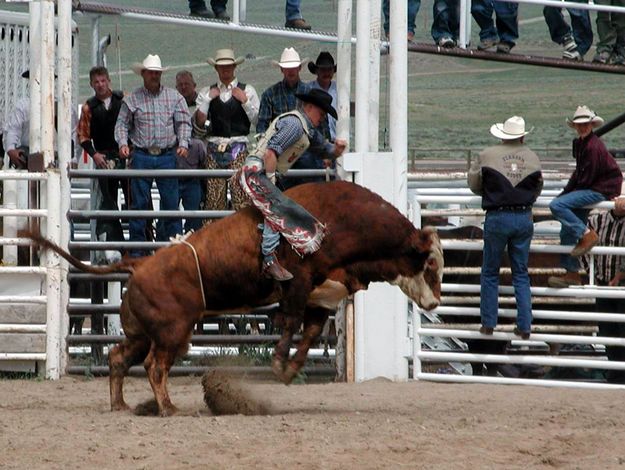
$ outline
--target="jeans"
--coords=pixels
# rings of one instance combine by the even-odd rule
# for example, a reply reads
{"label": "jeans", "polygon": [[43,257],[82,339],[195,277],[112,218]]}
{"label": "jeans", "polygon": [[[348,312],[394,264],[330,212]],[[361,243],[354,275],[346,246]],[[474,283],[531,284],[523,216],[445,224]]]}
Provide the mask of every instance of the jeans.
{"label": "jeans", "polygon": [[[407,3],[408,8],[407,17],[407,32],[414,35],[416,28],[416,17],[420,7],[421,0],[408,0]],[[384,19],[384,25],[383,25],[385,33],[388,35],[389,31],[390,17],[389,10],[390,12],[390,0],[383,0],[382,7]]]}
{"label": "jeans", "polygon": [[[598,53],[603,52],[617,52],[623,55],[623,49],[625,46],[625,14],[621,14],[610,12],[597,11],[596,23],[599,40],[596,45],[596,49]],[[622,7],[625,6],[625,0],[597,0],[596,3],[602,5],[618,6]]]}
{"label": "jeans", "polygon": [[458,40],[459,34],[459,22],[460,6],[458,0],[435,0],[433,4],[433,20],[431,30],[432,37],[435,43],[438,43],[444,37],[453,39],[454,41]]}
{"label": "jeans", "polygon": [[[177,210],[179,198],[178,182],[177,178],[150,178],[131,178],[131,210],[148,210],[151,197],[151,191],[152,181],[155,179],[160,196],[160,210]],[[176,168],[176,159],[174,151],[158,156],[151,156],[135,149],[132,154],[131,168],[139,170],[160,170]],[[181,220],[166,218],[162,224],[157,224],[157,240],[164,241],[177,234],[182,232]],[[145,236],[146,219],[131,219],[129,223],[130,241],[146,241]],[[142,256],[142,251],[133,251],[130,256]]]}
{"label": "jeans", "polygon": [[[583,235],[586,230],[586,223],[590,210],[582,207],[597,203],[605,200],[605,196],[593,190],[576,190],[557,197],[550,204],[550,209],[555,219],[561,223],[560,240],[562,245],[576,245]],[[562,254],[560,258],[561,265],[568,272],[579,272],[579,260],[567,254]]]}
{"label": "jeans", "polygon": [[[514,45],[519,36],[518,31],[518,4],[515,3],[501,2],[494,0],[476,0],[472,3],[471,14],[480,27],[479,37],[481,41],[488,40],[498,40]],[[496,22],[492,20],[493,12],[496,14]]]}
{"label": "jeans", "polygon": [[[227,0],[211,0],[210,2],[212,10],[216,15],[226,10]],[[206,5],[205,0],[188,0],[189,9],[192,11],[197,10],[205,9]]]}
{"label": "jeans", "polygon": [[491,211],[487,212],[484,227],[484,244],[483,261],[480,279],[481,292],[480,305],[481,323],[486,327],[495,327],[497,323],[498,309],[498,302],[499,272],[503,253],[507,246],[512,273],[512,279],[517,307],[517,325],[521,331],[530,331],[532,318],[530,283],[528,271],[528,263],[530,243],[533,235],[533,223],[531,211]]}
{"label": "jeans", "polygon": [[280,233],[274,230],[267,224],[259,224],[259,228],[262,228],[261,251],[264,257],[266,257],[272,253],[278,248],[280,240]]}
{"label": "jeans", "polygon": [[301,0],[286,0],[285,9],[285,17],[286,21],[296,20],[302,18],[301,12],[300,10]]}
{"label": "jeans", "polygon": [[593,36],[592,27],[588,10],[572,9],[567,9],[571,19],[571,25],[569,26],[564,17],[561,8],[553,7],[544,7],[543,14],[553,42],[563,45],[564,39],[568,36],[572,35],[577,45],[579,53],[583,56],[590,48],[593,41]]}
{"label": "jeans", "polygon": [[[200,181],[196,179],[181,179],[178,181],[179,189],[179,198],[182,203],[184,210],[194,211],[199,210],[203,194]],[[192,230],[197,231],[202,227],[202,219],[196,218],[185,219],[184,232],[186,233]]]}

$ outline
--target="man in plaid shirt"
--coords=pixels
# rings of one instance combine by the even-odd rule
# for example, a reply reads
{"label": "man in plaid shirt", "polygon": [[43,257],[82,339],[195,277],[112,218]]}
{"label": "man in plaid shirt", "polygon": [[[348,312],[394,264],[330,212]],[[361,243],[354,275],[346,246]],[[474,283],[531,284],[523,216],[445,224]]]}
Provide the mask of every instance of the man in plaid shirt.
{"label": "man in plaid shirt", "polygon": [[[121,158],[130,158],[129,168],[156,170],[176,168],[176,156],[186,159],[191,135],[191,123],[190,114],[184,97],[174,89],[161,86],[161,75],[164,70],[159,55],[148,55],[144,61],[133,65],[133,71],[143,78],[144,86],[139,88],[124,98],[115,127],[115,139],[119,146],[119,154]],[[131,210],[149,210],[151,200],[151,189],[153,177],[146,178],[132,178],[131,183]],[[179,198],[178,183],[177,178],[155,178],[161,199],[160,204],[161,210],[177,210]],[[182,232],[181,219],[168,219],[162,224],[157,224],[157,240],[163,241]],[[145,219],[131,219],[129,225],[130,241],[145,241]],[[133,251],[130,256],[142,256],[142,251]],[[129,145],[133,146],[132,152]]]}

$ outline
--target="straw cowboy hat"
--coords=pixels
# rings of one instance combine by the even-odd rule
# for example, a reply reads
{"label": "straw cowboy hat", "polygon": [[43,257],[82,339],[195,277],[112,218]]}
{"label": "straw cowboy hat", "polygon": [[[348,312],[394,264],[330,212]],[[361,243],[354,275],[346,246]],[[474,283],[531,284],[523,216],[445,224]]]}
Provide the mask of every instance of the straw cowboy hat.
{"label": "straw cowboy hat", "polygon": [[587,106],[583,105],[584,106],[578,106],[574,114],[572,119],[567,118],[566,122],[569,127],[574,128],[576,124],[588,123],[592,123],[592,127],[596,128],[600,126],[604,123],[604,119],[596,115],[594,111],[590,110]]}
{"label": "straw cowboy hat", "polygon": [[326,92],[322,90],[318,89],[312,89],[306,93],[296,93],[295,96],[303,102],[312,104],[320,108],[328,114],[338,120],[336,109],[332,106],[332,96]]}
{"label": "straw cowboy hat", "polygon": [[327,51],[322,51],[318,56],[315,62],[310,62],[306,65],[311,73],[316,75],[319,68],[333,68],[334,72],[336,72],[337,68],[336,64],[335,64],[333,56]]}
{"label": "straw cowboy hat", "polygon": [[209,64],[214,66],[219,65],[238,65],[244,62],[245,59],[243,57],[239,57],[235,59],[234,51],[231,49],[220,49],[216,51],[215,58],[208,57],[207,61]]}
{"label": "straw cowboy hat", "polygon": [[162,67],[161,60],[158,55],[153,55],[149,54],[143,61],[142,63],[134,63],[131,68],[137,75],[141,75],[141,73],[145,70],[159,71],[163,72],[169,69]]}
{"label": "straw cowboy hat", "polygon": [[299,54],[295,49],[291,47],[292,48],[285,48],[283,51],[279,62],[274,60],[272,62],[273,64],[278,66],[282,68],[295,68],[300,66],[305,63],[310,59],[306,58],[301,61]]}
{"label": "straw cowboy hat", "polygon": [[496,137],[505,140],[511,140],[520,138],[530,133],[533,129],[533,127],[527,131],[525,129],[525,122],[523,118],[518,116],[512,116],[503,123],[497,123],[492,125],[490,129],[491,134]]}

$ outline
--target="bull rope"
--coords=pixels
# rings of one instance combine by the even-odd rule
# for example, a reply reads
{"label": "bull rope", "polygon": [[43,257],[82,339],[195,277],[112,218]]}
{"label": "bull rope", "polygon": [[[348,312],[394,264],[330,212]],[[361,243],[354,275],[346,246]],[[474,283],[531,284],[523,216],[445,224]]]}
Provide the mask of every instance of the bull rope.
{"label": "bull rope", "polygon": [[173,245],[179,244],[183,244],[191,248],[195,261],[198,275],[198,279],[200,287],[202,298],[204,310],[206,310],[206,300],[205,293],[202,280],[202,276],[200,267],[199,260],[196,250],[193,245],[189,243],[186,239],[192,234],[193,234],[193,230],[192,230],[183,235],[178,234],[174,237],[170,237],[170,240]]}

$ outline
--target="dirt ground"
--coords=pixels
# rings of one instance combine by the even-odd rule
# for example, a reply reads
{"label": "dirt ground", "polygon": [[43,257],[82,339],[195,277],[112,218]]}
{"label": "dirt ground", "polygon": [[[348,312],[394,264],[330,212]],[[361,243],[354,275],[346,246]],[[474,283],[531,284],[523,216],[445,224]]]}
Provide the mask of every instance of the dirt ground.
{"label": "dirt ground", "polygon": [[[561,468],[594,469],[625,468],[625,414],[622,391],[594,391],[515,386],[434,384],[424,382],[394,383],[382,379],[359,384],[284,385],[253,382],[245,386],[250,393],[271,404],[272,416],[212,416],[204,404],[200,378],[172,378],[170,389],[174,403],[180,408],[180,414],[170,418],[142,417],[126,412],[109,412],[107,378],[89,379],[65,378],[59,381],[0,380],[0,469],[179,469],[186,468],[221,469],[307,469],[452,468],[456,469],[507,468]],[[126,387],[126,398],[131,407],[152,397],[146,379],[129,378]]]}

